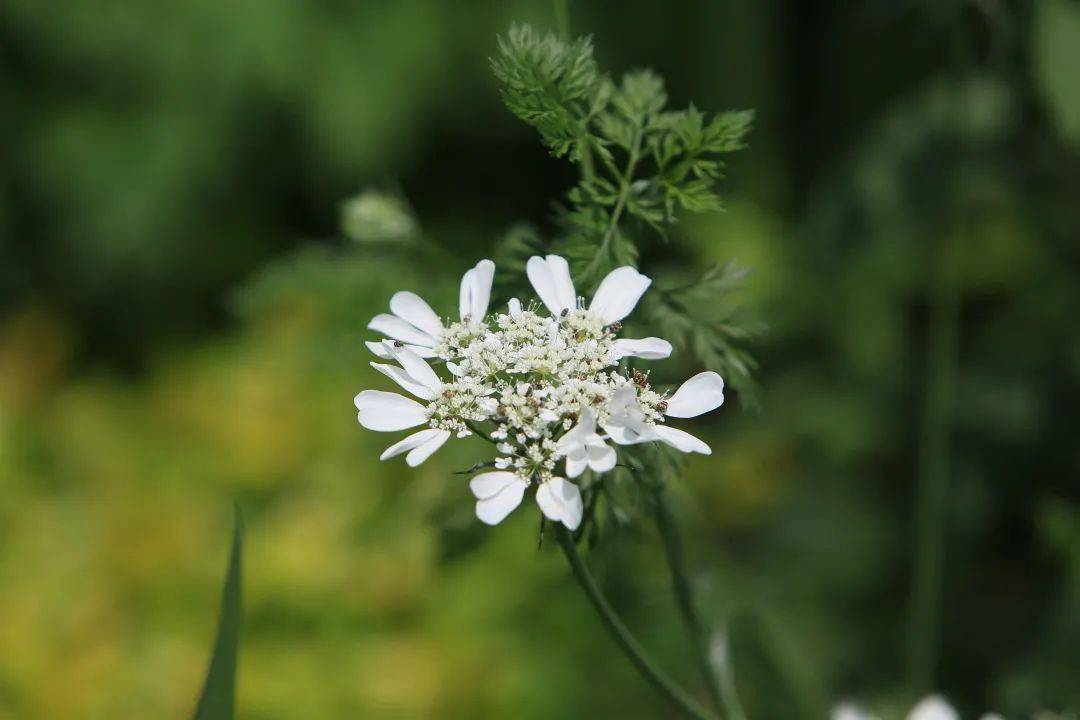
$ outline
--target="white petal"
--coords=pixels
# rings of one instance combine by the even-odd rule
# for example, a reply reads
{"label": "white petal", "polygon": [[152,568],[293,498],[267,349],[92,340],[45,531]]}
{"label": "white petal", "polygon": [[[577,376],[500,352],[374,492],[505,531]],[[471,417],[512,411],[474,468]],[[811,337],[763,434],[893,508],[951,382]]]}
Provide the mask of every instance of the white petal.
{"label": "white petal", "polygon": [[612,441],[620,445],[629,445],[638,444],[651,441],[657,439],[652,428],[646,425],[641,428],[636,428],[622,425],[606,424],[603,428]]}
{"label": "white petal", "polygon": [[652,337],[637,339],[618,339],[614,341],[614,355],[616,360],[626,357],[639,357],[645,359],[663,359],[669,357],[672,351],[672,345],[664,339]]}
{"label": "white petal", "polygon": [[407,343],[424,347],[435,347],[436,339],[397,316],[383,313],[375,316],[368,325],[369,329],[379,332],[393,339]]}
{"label": "white petal", "polygon": [[399,347],[387,340],[384,345],[387,349],[401,365],[412,379],[429,388],[431,392],[436,394],[441,392],[443,383],[425,360],[406,347]]}
{"label": "white petal", "polygon": [[474,281],[476,274],[475,268],[469,268],[463,275],[459,288],[459,317],[463,320],[467,317],[471,318],[472,296]]}
{"label": "white petal", "polygon": [[414,433],[408,436],[387,448],[380,456],[379,460],[385,460],[409,451],[422,445],[438,435],[447,431],[429,428]]}
{"label": "white petal", "polygon": [[392,356],[384,346],[382,342],[365,341],[365,344],[370,351],[378,357],[384,359],[392,359]]}
{"label": "white petal", "polygon": [[667,399],[667,407],[665,414],[672,417],[683,418],[693,417],[711,411],[722,405],[724,400],[724,383],[722,379],[716,372],[707,371],[698,374],[684,382],[671,397]]}
{"label": "white petal", "polygon": [[575,478],[581,475],[588,465],[586,453],[583,452],[567,455],[565,464],[567,477]]}
{"label": "white petal", "polygon": [[406,291],[401,291],[396,293],[391,297],[390,308],[393,314],[401,318],[434,338],[438,337],[444,330],[442,322],[438,316],[424,300],[414,293]]}
{"label": "white petal", "polygon": [[516,317],[520,315],[522,311],[521,305],[520,301],[516,298],[511,298],[508,303],[508,309],[509,313],[512,317]]}
{"label": "white petal", "polygon": [[[379,342],[365,341],[365,344],[370,351],[378,357],[385,359],[393,359],[393,355],[389,352],[383,343],[384,341]],[[430,347],[423,347],[406,343],[404,347],[415,353],[422,358],[431,358],[436,357],[434,350]]]}
{"label": "white petal", "polygon": [[554,521],[560,522],[571,530],[576,530],[581,521],[583,512],[583,504],[579,489],[575,485],[560,477],[554,477],[541,485],[537,492],[536,498],[537,502],[545,516]]}
{"label": "white petal", "polygon": [[401,387],[413,395],[424,400],[432,400],[436,397],[436,393],[426,386],[412,378],[406,371],[399,367],[381,363],[372,362],[370,365],[380,372],[393,380]]}
{"label": "white petal", "polygon": [[358,419],[361,425],[367,429],[379,431],[395,431],[407,429],[425,423],[427,419],[424,407],[412,399],[393,393],[374,390],[364,390],[355,397],[354,403],[358,411]]}
{"label": "white petal", "polygon": [[577,424],[563,435],[559,440],[557,444],[558,451],[564,454],[581,445],[595,434],[596,420],[594,411],[590,408],[586,407],[581,413]]}
{"label": "white petal", "polygon": [[572,279],[568,263],[563,257],[556,255],[548,255],[545,260],[551,273],[557,295],[562,306],[571,310],[576,308],[577,304],[576,291]]}
{"label": "white petal", "polygon": [[422,463],[436,451],[449,439],[451,435],[450,431],[444,430],[438,430],[436,435],[432,436],[424,443],[411,450],[406,457],[406,463],[411,467],[416,467]]}
{"label": "white petal", "polygon": [[475,265],[472,285],[470,314],[474,320],[482,321],[486,315],[488,309],[495,268],[495,264],[491,260],[483,259]]}
{"label": "white petal", "polygon": [[637,395],[635,387],[628,383],[615,389],[609,398],[607,405],[609,413],[614,414],[621,413],[634,406]]}
{"label": "white petal", "polygon": [[589,311],[599,316],[606,324],[621,320],[630,314],[647,288],[651,285],[651,280],[630,266],[624,266],[614,270],[605,277],[598,288],[589,306]]}
{"label": "white petal", "polygon": [[553,316],[558,316],[564,310],[573,310],[576,304],[576,297],[568,266],[564,259],[555,255],[550,255],[545,259],[535,255],[528,260],[526,267],[527,275],[537,294]]}
{"label": "white petal", "polygon": [[936,695],[931,695],[920,701],[912,710],[907,717],[907,720],[958,720],[958,716],[954,709],[940,696]]}
{"label": "white petal", "polygon": [[477,475],[470,483],[470,488],[478,500],[476,504],[476,515],[483,522],[489,525],[494,525],[500,522],[521,503],[527,483],[513,472],[505,471],[495,471]]}
{"label": "white petal", "polygon": [[516,473],[509,471],[491,471],[475,475],[470,482],[470,490],[477,499],[487,499],[494,496],[504,489],[520,479]]}
{"label": "white petal", "polygon": [[711,448],[703,441],[690,434],[678,429],[662,425],[656,425],[652,431],[655,438],[683,452],[690,453],[700,453],[706,455],[711,455]]}
{"label": "white petal", "polygon": [[609,471],[616,465],[616,453],[614,449],[601,442],[599,445],[591,445],[586,448],[589,468],[596,472],[600,473]]}

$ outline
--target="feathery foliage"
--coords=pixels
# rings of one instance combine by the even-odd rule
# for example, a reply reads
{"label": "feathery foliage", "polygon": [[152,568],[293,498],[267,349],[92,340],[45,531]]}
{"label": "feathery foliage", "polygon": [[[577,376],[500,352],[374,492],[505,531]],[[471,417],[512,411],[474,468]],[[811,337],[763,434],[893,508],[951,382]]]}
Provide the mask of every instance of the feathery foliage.
{"label": "feathery foliage", "polygon": [[[691,105],[686,110],[670,110],[662,77],[649,70],[632,70],[617,83],[597,69],[590,37],[565,42],[554,34],[543,35],[527,25],[514,25],[500,41],[491,65],[502,86],[502,96],[509,110],[538,131],[545,146],[557,157],[566,157],[580,168],[580,180],[567,193],[558,210],[556,236],[546,243],[535,230],[515,228],[508,233],[496,255],[500,268],[523,277],[524,260],[546,247],[568,258],[578,289],[592,291],[607,273],[621,265],[638,265],[642,245],[655,239],[666,243],[669,231],[683,213],[707,213],[723,209],[715,187],[723,172],[723,157],[742,148],[753,119],[753,111],[732,111],[709,116]],[[658,299],[644,303],[644,317],[650,325],[664,328],[665,336],[706,366],[721,373],[747,403],[752,397],[753,360],[742,346],[754,331],[740,324],[728,298],[740,285],[746,273],[728,265],[706,272],[696,283],[671,290],[655,287]],[[718,318],[701,318],[702,308],[725,308]]]}

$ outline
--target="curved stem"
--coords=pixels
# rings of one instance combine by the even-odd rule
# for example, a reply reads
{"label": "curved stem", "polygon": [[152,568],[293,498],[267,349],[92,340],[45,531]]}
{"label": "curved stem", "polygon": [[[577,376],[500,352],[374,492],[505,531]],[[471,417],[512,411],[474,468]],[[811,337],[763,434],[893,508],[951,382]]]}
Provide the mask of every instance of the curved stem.
{"label": "curved stem", "polygon": [[716,716],[700,705],[675,683],[647,656],[645,651],[622,622],[603,594],[578,552],[570,533],[562,524],[556,524],[556,536],[569,562],[575,576],[613,637],[630,661],[646,680],[678,707],[685,716],[699,720],[718,720]]}
{"label": "curved stem", "polygon": [[741,705],[731,683],[723,683],[718,672],[709,660],[708,635],[695,606],[686,571],[681,537],[665,491],[661,489],[656,492],[656,524],[663,542],[671,577],[676,604],[691,639],[696,660],[712,701],[717,709],[733,720],[745,720]]}
{"label": "curved stem", "polygon": [[494,445],[498,445],[498,443],[486,433],[475,423],[471,421],[466,421],[467,426],[475,435]]}

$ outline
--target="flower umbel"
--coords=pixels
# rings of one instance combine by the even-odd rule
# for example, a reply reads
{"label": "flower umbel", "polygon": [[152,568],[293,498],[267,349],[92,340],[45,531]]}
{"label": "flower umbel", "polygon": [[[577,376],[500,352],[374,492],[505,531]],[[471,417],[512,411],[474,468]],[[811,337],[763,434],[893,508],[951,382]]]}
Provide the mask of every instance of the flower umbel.
{"label": "flower umbel", "polygon": [[[571,480],[588,470],[605,473],[617,465],[615,446],[660,441],[684,452],[711,453],[706,442],[666,424],[667,418],[690,418],[717,408],[723,403],[723,380],[714,372],[703,372],[688,380],[670,396],[652,389],[646,373],[620,368],[623,358],[662,359],[671,354],[671,344],[660,338],[626,339],[615,336],[652,281],[628,265],[614,270],[602,281],[588,306],[576,294],[567,263],[561,256],[530,257],[526,273],[543,305],[511,300],[506,311],[487,314],[495,264],[482,260],[462,278],[458,321],[445,323],[424,300],[411,292],[395,292],[390,303],[391,314],[378,314],[368,326],[390,339],[366,343],[376,356],[395,363],[370,363],[415,398],[376,390],[363,390],[355,399],[360,425],[372,430],[390,432],[425,426],[384,450],[381,460],[405,453],[408,465],[418,466],[450,438],[480,433],[495,444],[494,470],[476,475],[470,483],[479,520],[497,525],[521,503],[527,490],[534,485],[537,504],[546,517],[573,530],[580,524],[583,512],[581,493]],[[444,364],[448,377],[440,378],[431,365]],[[565,478],[556,472],[561,461]]]}

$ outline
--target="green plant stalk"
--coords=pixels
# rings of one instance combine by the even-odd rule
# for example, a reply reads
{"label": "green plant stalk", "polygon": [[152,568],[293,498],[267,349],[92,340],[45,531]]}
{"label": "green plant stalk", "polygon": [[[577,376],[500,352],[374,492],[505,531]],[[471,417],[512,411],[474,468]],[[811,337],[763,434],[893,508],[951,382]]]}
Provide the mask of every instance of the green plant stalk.
{"label": "green plant stalk", "polygon": [[720,720],[700,705],[666,675],[647,654],[620,619],[603,594],[577,550],[570,532],[562,524],[555,524],[556,537],[566,556],[575,577],[592,603],[604,624],[627,657],[644,678],[673,703],[685,716],[699,720]]}
{"label": "green plant stalk", "polygon": [[471,421],[466,421],[467,427],[475,434],[482,439],[493,445],[499,445],[496,441],[486,433],[475,423]]}
{"label": "green plant stalk", "polygon": [[640,158],[641,146],[644,136],[644,127],[638,127],[628,157],[627,164],[623,173],[619,179],[620,183],[618,196],[610,218],[609,224],[602,239],[602,243],[594,258],[590,263],[585,273],[586,276],[591,275],[602,257],[607,253],[612,238],[618,227],[618,223],[628,200],[635,170]]}
{"label": "green plant stalk", "polygon": [[714,670],[719,678],[721,696],[724,700],[725,706],[730,720],[748,720],[738,694],[730,656],[727,649],[728,642],[725,637],[725,652],[723,664]]}
{"label": "green plant stalk", "polygon": [[927,356],[927,376],[919,442],[915,518],[915,554],[913,559],[908,642],[908,689],[915,696],[933,690],[939,655],[946,521],[946,505],[949,481],[950,429],[957,371],[958,305],[957,291],[946,246],[940,251],[929,325]]}
{"label": "green plant stalk", "polygon": [[670,574],[675,601],[692,643],[696,660],[712,701],[718,711],[732,720],[746,720],[732,683],[725,683],[709,659],[709,643],[708,634],[695,605],[686,569],[681,536],[665,490],[661,489],[655,493],[656,506],[655,513],[656,524],[663,543]]}
{"label": "green plant stalk", "polygon": [[569,21],[568,0],[554,0],[554,14],[556,29],[561,40],[565,41],[569,39]]}

